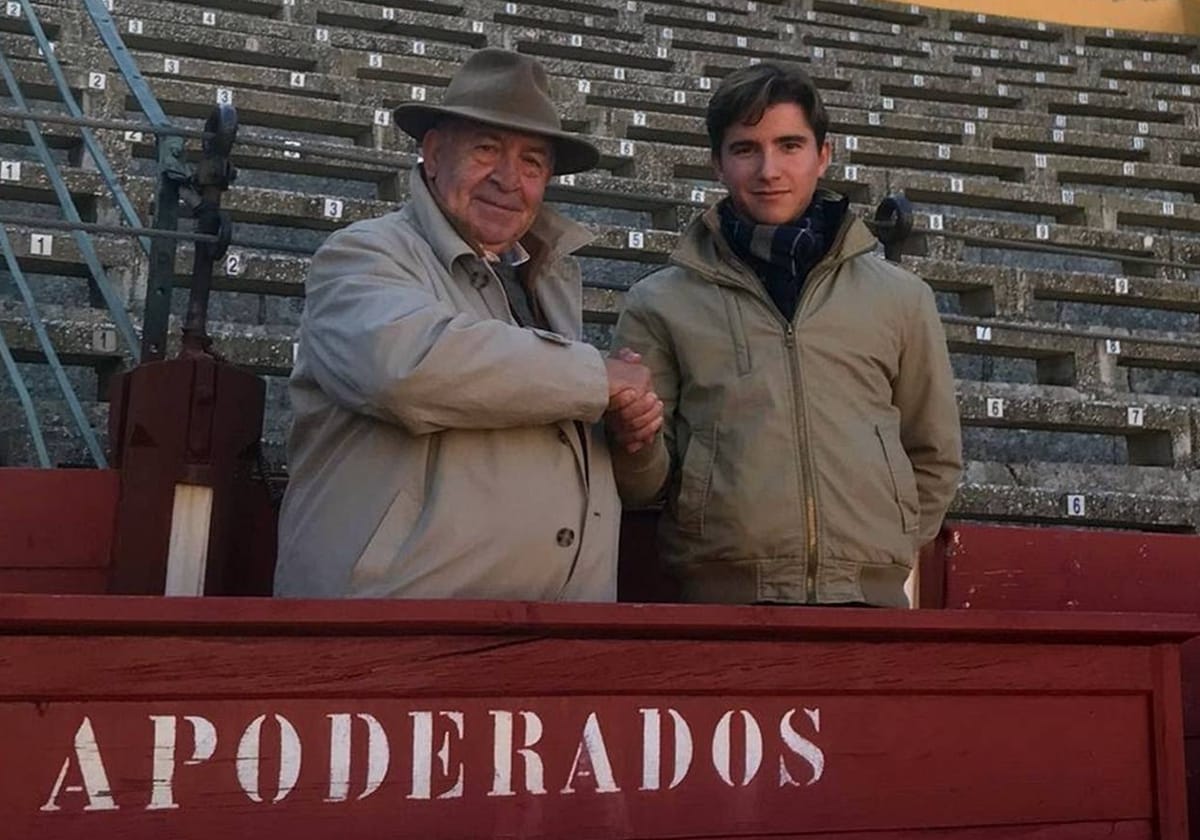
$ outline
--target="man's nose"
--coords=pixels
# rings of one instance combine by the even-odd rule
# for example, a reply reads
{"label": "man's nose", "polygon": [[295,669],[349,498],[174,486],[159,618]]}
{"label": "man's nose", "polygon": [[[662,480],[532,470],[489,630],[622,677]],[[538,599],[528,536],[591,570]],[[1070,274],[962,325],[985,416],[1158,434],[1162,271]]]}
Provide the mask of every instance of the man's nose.
{"label": "man's nose", "polygon": [[519,179],[518,162],[515,158],[503,154],[498,161],[490,176],[492,181],[501,189],[507,191],[513,191],[519,188],[520,183]]}
{"label": "man's nose", "polygon": [[778,157],[774,150],[767,149],[762,155],[759,168],[759,177],[765,180],[770,180],[776,178],[780,174],[780,170]]}

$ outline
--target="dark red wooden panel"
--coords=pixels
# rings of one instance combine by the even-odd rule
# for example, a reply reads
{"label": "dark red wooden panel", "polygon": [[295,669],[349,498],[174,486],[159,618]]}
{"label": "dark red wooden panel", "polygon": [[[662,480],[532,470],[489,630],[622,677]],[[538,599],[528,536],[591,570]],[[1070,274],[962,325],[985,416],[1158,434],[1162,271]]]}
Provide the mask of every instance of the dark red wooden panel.
{"label": "dark red wooden panel", "polygon": [[103,594],[107,587],[107,567],[96,568],[26,569],[0,568],[0,592],[13,593],[44,593],[90,595]]}
{"label": "dark red wooden panel", "polygon": [[[1153,823],[1146,821],[1123,821],[1119,822],[1062,824],[1023,826],[995,826],[979,828],[930,829],[840,833],[835,835],[835,840],[1095,840],[1100,837],[1106,840],[1148,840],[1156,836]],[[813,840],[813,835],[789,834],[775,834],[767,836],[746,837],[741,840]]]}
{"label": "dark red wooden panel", "polygon": [[1183,840],[1182,759],[1176,644],[1200,626],[1195,618],[1004,613],[398,602],[279,602],[247,599],[49,598],[0,596],[0,822],[15,835],[43,838],[252,836],[641,838],[838,837],[1078,840],[1094,836]]}
{"label": "dark red wooden panel", "polygon": [[1181,643],[1200,633],[1200,615],[973,610],[917,611],[872,609],[694,605],[586,604],[504,601],[306,600],[298,599],[32,596],[0,593],[0,631],[34,634],[221,635],[325,636],[422,634],[518,636],[531,633],[569,638],[597,637],[793,641],[836,639],[846,641],[964,641],[1142,645],[1164,642]]}
{"label": "dark red wooden panel", "polygon": [[[950,523],[922,559],[922,604],[954,608],[1142,611],[1200,614],[1200,536],[1083,529],[1000,526]],[[1183,732],[1200,736],[1200,642],[1191,642],[1183,646],[1181,667]],[[1200,749],[1187,752],[1190,781],[1188,787],[1192,808],[1200,808]],[[1174,741],[1166,746],[1181,752],[1183,746]],[[1194,820],[1200,837],[1200,820]]]}
{"label": "dark red wooden panel", "polygon": [[[1142,696],[750,696],[690,697],[670,691],[654,695],[427,697],[417,700],[361,699],[91,703],[0,703],[0,730],[22,761],[0,765],[0,813],[15,836],[90,838],[117,824],[126,839],[203,835],[188,828],[202,824],[208,836],[244,833],[247,826],[295,837],[367,834],[383,825],[402,826],[393,837],[558,837],[569,825],[572,837],[724,837],[784,831],[807,832],[1060,822],[1147,819],[1155,814],[1147,708]],[[645,708],[667,722],[660,772],[646,779]],[[154,806],[155,757],[171,750],[169,797],[160,764],[159,808]],[[685,722],[691,757],[676,759],[673,710]],[[387,749],[388,763],[369,775],[368,720],[375,724],[375,756]],[[214,745],[196,756],[196,718]],[[351,734],[339,754],[335,732],[341,714]],[[537,762],[532,774],[519,750],[527,742]],[[170,717],[174,733],[154,738],[162,717]],[[448,745],[445,764],[435,754]],[[789,748],[780,731],[796,740]]]}
{"label": "dark red wooden panel", "polygon": [[[857,691],[928,693],[966,691],[1103,692],[1118,684],[1125,691],[1150,692],[1156,676],[1146,648],[1127,646],[1100,647],[1104,655],[1080,658],[1078,644],[934,644],[897,641],[885,644],[826,641],[802,642],[802,661],[780,655],[786,643],[757,641],[580,639],[523,637],[501,640],[494,637],[425,635],[390,638],[162,638],[154,644],[134,637],[31,638],[7,647],[0,661],[0,698],[66,699],[81,696],[116,698],[212,696],[212,671],[225,667],[220,690],[248,697],[287,695],[310,697],[340,693],[352,677],[355,690],[376,695],[472,694],[513,692],[554,693],[595,682],[600,677],[627,692],[655,692],[665,685],[686,692]],[[69,663],[70,667],[46,668],[48,662]],[[390,667],[398,658],[406,667]]]}
{"label": "dark red wooden panel", "polygon": [[1004,609],[1088,610],[1134,612],[1200,612],[1200,536],[1084,529],[955,524],[947,528],[937,545],[944,565],[944,605],[949,608]]}
{"label": "dark red wooden panel", "polygon": [[113,537],[120,474],[110,470],[43,470],[0,468],[0,570],[104,569],[108,566]]}

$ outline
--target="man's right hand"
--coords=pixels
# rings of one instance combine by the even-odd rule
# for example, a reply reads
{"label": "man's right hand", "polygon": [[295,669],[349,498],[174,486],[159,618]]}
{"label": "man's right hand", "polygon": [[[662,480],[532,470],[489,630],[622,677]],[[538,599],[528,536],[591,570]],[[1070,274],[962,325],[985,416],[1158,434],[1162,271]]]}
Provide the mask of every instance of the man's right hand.
{"label": "man's right hand", "polygon": [[631,391],[639,397],[645,394],[651,389],[652,384],[650,370],[640,362],[640,356],[626,352],[620,358],[612,357],[605,359],[608,376],[609,407],[613,409],[615,397],[624,392]]}

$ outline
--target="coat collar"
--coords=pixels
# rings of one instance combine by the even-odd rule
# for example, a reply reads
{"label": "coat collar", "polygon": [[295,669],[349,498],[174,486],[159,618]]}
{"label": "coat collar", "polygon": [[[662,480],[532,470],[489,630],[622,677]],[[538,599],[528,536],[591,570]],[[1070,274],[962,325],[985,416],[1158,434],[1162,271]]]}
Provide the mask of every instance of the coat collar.
{"label": "coat collar", "polygon": [[[476,248],[467,242],[446,216],[434,198],[423,176],[422,168],[418,165],[411,170],[409,206],[415,221],[439,260],[449,273],[460,256],[480,256]],[[595,237],[588,229],[543,204],[529,231],[520,239],[520,244],[531,256],[530,276],[537,277],[544,266],[553,263],[557,258],[578,250]]]}
{"label": "coat collar", "polygon": [[[734,255],[722,232],[717,208],[714,204],[693,221],[683,233],[670,258],[671,262],[692,271],[714,282],[759,290],[761,283],[750,268]],[[859,255],[873,251],[878,241],[862,221],[848,211],[833,243],[826,256],[813,270],[834,267]],[[822,190],[813,199],[836,198],[836,194]]]}

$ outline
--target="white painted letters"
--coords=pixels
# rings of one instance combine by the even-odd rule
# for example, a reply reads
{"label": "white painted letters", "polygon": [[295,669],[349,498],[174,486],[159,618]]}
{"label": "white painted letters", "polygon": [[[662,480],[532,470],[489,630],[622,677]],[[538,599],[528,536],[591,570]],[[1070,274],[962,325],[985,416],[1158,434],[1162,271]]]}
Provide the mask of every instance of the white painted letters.
{"label": "white painted letters", "polygon": [[[163,716],[150,715],[154,727],[153,766],[151,798],[147,810],[175,809],[180,806],[174,801],[173,783],[176,766],[177,734],[177,717],[172,715]],[[184,761],[185,765],[197,765],[211,758],[216,748],[217,734],[212,722],[201,716],[184,716],[184,720],[191,724],[193,744],[192,757]]]}
{"label": "white painted letters", "polygon": [[[434,713],[430,711],[418,711],[408,713],[413,720],[412,790],[407,799],[432,799]],[[456,781],[450,788],[438,794],[435,798],[442,799],[458,798],[463,797],[464,769],[460,760],[456,765]],[[436,756],[440,761],[442,774],[447,777],[451,774],[450,758],[452,745],[450,732],[446,732]],[[453,725],[459,742],[464,738],[463,712],[457,711],[439,711],[437,715],[450,721]]]}
{"label": "white painted letters", "polygon": [[[346,801],[349,796],[351,768],[352,717],[349,713],[327,715],[330,721],[330,770],[328,802]],[[360,713],[355,716],[366,725],[368,762],[365,788],[355,799],[360,800],[367,798],[379,788],[387,774],[390,758],[390,749],[386,733],[377,719],[369,714]]]}
{"label": "white painted letters", "polygon": [[[261,757],[262,727],[267,715],[260,715],[247,726],[238,745],[236,761],[236,773],[239,785],[252,802],[263,803],[259,787],[259,772]],[[275,804],[283,800],[294,787],[299,775],[301,763],[301,743],[294,727],[283,715],[271,715],[279,726],[280,738],[280,761],[278,790],[270,803]]]}
{"label": "white painted letters", "polygon": [[[640,790],[659,790],[661,786],[661,719],[660,710],[656,708],[643,708],[639,710],[643,717],[643,780]],[[674,756],[672,778],[667,789],[674,789],[682,782],[691,766],[693,755],[693,742],[690,729],[685,719],[674,709],[666,709],[674,724]]]}
{"label": "white painted letters", "polygon": [[[493,785],[487,796],[513,796],[516,792],[513,787],[512,761],[513,757],[513,712],[493,710],[489,712],[493,719]],[[523,747],[517,751],[524,763],[525,776],[524,791],[536,795],[547,794],[544,784],[544,769],[541,757],[533,748],[542,737],[543,726],[540,718],[532,712],[522,710],[519,714],[524,724]]]}
{"label": "white painted letters", "polygon": [[[811,785],[819,781],[824,772],[825,758],[823,751],[813,742],[799,734],[791,723],[797,709],[788,710],[780,722],[780,735],[783,742],[792,752],[807,762],[811,770],[811,776],[804,784]],[[781,755],[779,765],[779,780],[780,788],[787,785],[800,786],[788,769],[785,757]],[[820,709],[804,709],[816,733],[820,733]]]}
{"label": "white painted letters", "polygon": [[82,777],[83,785],[63,785],[72,763],[71,755],[65,758],[56,782],[46,802],[39,810],[52,812],[60,810],[57,800],[60,792],[76,793],[85,792],[89,800],[84,811],[104,811],[117,810],[118,806],[114,800],[90,719],[85,716],[74,738],[74,757]]}
{"label": "white painted letters", "polygon": [[[619,792],[613,774],[596,712],[591,712],[587,718],[569,775],[566,783],[560,792],[564,794],[575,793],[573,782],[579,777],[594,775],[597,793]],[[582,757],[585,751],[592,770],[580,767]]]}
{"label": "white painted letters", "polygon": [[[729,786],[737,786],[731,771],[731,723],[735,713],[732,709],[722,716],[715,727],[712,743],[712,759],[714,767],[722,780]],[[761,765],[763,754],[763,745],[761,729],[751,713],[744,709],[738,711],[744,723],[745,731],[745,755],[744,774],[740,786],[748,786],[754,778]]]}

